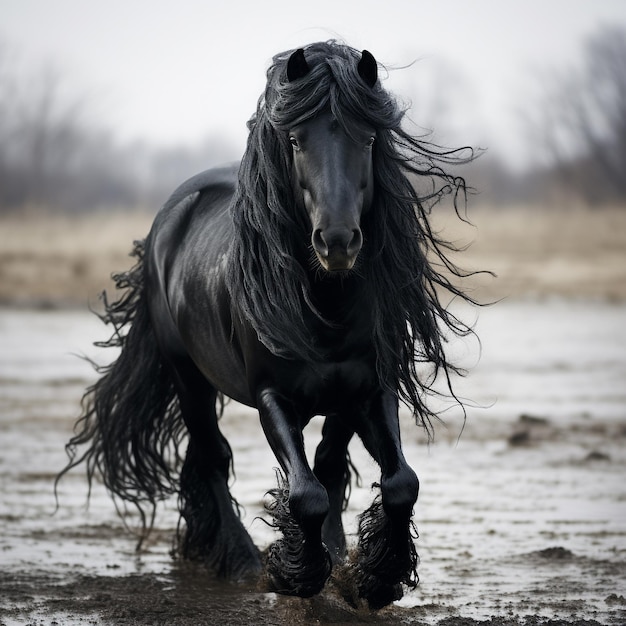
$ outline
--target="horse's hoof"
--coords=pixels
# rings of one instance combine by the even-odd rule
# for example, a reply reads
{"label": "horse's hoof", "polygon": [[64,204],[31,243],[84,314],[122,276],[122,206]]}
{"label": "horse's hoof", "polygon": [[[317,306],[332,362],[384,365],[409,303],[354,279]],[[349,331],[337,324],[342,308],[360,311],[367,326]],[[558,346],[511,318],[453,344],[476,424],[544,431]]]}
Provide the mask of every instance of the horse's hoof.
{"label": "horse's hoof", "polygon": [[325,585],[326,580],[319,581],[287,580],[282,576],[268,572],[269,590],[282,595],[296,596],[303,598],[309,598],[320,593]]}
{"label": "horse's hoof", "polygon": [[306,558],[293,560],[293,555],[290,555],[285,541],[281,539],[270,546],[267,557],[267,574],[271,590],[277,593],[307,598],[320,593],[331,573],[332,565],[330,555],[323,545],[315,555],[306,555]]}
{"label": "horse's hoof", "polygon": [[359,587],[359,596],[367,601],[370,610],[379,610],[395,601],[400,600],[403,596],[403,589],[401,584],[387,584],[373,577],[368,577],[368,580],[362,581]]}
{"label": "horse's hoof", "polygon": [[384,510],[381,497],[377,497],[369,508],[359,517],[359,541],[356,559],[356,579],[359,596],[367,601],[371,609],[377,610],[403,597],[403,584],[410,588],[416,588],[419,579],[417,571],[419,560],[413,539],[417,534],[410,519],[400,520],[393,520]]}

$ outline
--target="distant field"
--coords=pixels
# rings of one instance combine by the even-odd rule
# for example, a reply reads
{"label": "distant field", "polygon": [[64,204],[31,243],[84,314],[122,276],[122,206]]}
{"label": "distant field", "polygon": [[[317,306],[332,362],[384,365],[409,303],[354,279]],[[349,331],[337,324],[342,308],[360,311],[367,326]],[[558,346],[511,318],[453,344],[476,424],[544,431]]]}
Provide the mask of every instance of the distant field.
{"label": "distant field", "polygon": [[153,218],[152,214],[113,212],[75,216],[38,214],[0,218],[0,303],[5,305],[66,307],[71,306],[84,307],[88,302],[95,303],[103,288],[112,288],[110,273],[131,267],[133,260],[129,257],[133,240],[146,236]]}
{"label": "distant field", "polygon": [[[463,244],[473,242],[469,249],[454,258],[465,269],[487,269],[496,273],[498,278],[483,276],[466,281],[466,285],[479,300],[486,300],[509,296],[515,297],[561,295],[559,296],[626,300],[626,208],[605,209],[596,211],[582,210],[501,209],[484,207],[472,209],[469,216],[474,226],[464,225],[446,210],[435,216],[434,223],[449,238]],[[133,260],[128,257],[134,239],[143,238],[149,230],[152,214],[114,212],[74,217],[34,213],[26,216],[5,216],[0,218],[0,304],[14,306],[84,307],[88,302],[95,303],[102,289],[111,287],[110,273],[129,268]]]}
{"label": "distant field", "polygon": [[449,239],[473,243],[468,249],[455,257],[463,268],[477,270],[484,269],[493,271],[497,278],[482,276],[469,281],[478,298],[525,297],[543,297],[553,295],[578,298],[600,298],[612,300],[626,300],[626,206],[595,210],[577,209],[576,210],[531,208],[478,208],[471,211],[469,217],[475,226],[471,227],[442,215],[443,228]]}

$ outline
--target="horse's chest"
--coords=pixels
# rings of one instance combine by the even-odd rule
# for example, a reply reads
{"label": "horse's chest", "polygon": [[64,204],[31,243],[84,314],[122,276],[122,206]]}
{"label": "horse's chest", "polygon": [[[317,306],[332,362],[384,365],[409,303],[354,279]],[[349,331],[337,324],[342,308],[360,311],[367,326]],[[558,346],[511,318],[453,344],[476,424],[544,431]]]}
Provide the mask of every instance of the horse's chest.
{"label": "horse's chest", "polygon": [[370,338],[371,332],[368,325],[361,320],[351,320],[351,323],[345,325],[346,330],[318,329],[317,337],[321,351],[326,353],[327,357],[312,364],[301,364],[291,369],[293,377],[290,388],[294,401],[302,404],[313,413],[320,413],[324,414],[338,410],[343,410],[347,406],[353,406],[369,396],[378,385],[375,367],[375,357]]}
{"label": "horse's chest", "polygon": [[344,410],[348,406],[352,406],[359,403],[371,394],[376,381],[374,368],[365,360],[356,358],[339,361],[319,362],[315,364],[293,369],[291,379],[285,390],[296,405],[300,405],[305,412],[326,414],[331,412]]}

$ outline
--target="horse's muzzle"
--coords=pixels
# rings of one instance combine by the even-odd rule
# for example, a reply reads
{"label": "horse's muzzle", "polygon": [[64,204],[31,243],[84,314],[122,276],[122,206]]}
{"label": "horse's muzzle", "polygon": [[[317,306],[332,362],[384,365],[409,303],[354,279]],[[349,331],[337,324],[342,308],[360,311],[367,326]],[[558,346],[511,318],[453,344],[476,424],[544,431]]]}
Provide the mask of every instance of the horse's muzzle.
{"label": "horse's muzzle", "polygon": [[363,239],[360,228],[356,228],[316,229],[312,236],[312,244],[317,257],[320,263],[325,270],[330,272],[351,270],[362,247]]}

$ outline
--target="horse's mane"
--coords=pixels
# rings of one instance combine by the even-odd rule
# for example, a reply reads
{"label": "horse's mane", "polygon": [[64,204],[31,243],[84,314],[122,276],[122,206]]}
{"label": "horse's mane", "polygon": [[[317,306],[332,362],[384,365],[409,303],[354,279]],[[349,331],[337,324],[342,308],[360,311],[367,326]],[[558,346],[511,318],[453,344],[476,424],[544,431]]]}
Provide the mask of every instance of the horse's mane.
{"label": "horse's mane", "polygon": [[[318,355],[304,319],[306,308],[317,313],[310,297],[310,285],[306,269],[297,259],[297,248],[309,239],[306,216],[297,214],[290,178],[292,153],[285,130],[328,109],[348,132],[351,120],[362,121],[375,128],[377,133],[373,151],[375,186],[374,206],[361,218],[364,242],[359,269],[371,297],[378,374],[382,385],[394,390],[412,410],[416,419],[431,431],[432,410],[424,403],[436,377],[442,373],[453,397],[449,374],[459,370],[449,361],[444,350],[446,328],[457,335],[466,335],[472,330],[447,310],[440,297],[443,292],[474,302],[444,275],[465,276],[445,255],[455,246],[439,238],[429,225],[428,214],[434,203],[450,195],[459,218],[459,203],[465,203],[466,187],[464,178],[447,173],[445,168],[474,158],[472,150],[444,150],[405,131],[401,125],[405,111],[379,83],[370,89],[356,71],[361,52],[333,41],[307,46],[305,53],[310,72],[292,83],[287,80],[287,63],[292,50],[275,56],[267,74],[267,87],[248,126],[250,133],[239,173],[239,183],[232,210],[235,228],[228,282],[234,308],[252,325],[262,343],[274,354],[313,361]],[[426,362],[433,368],[424,381],[417,370]]]}

